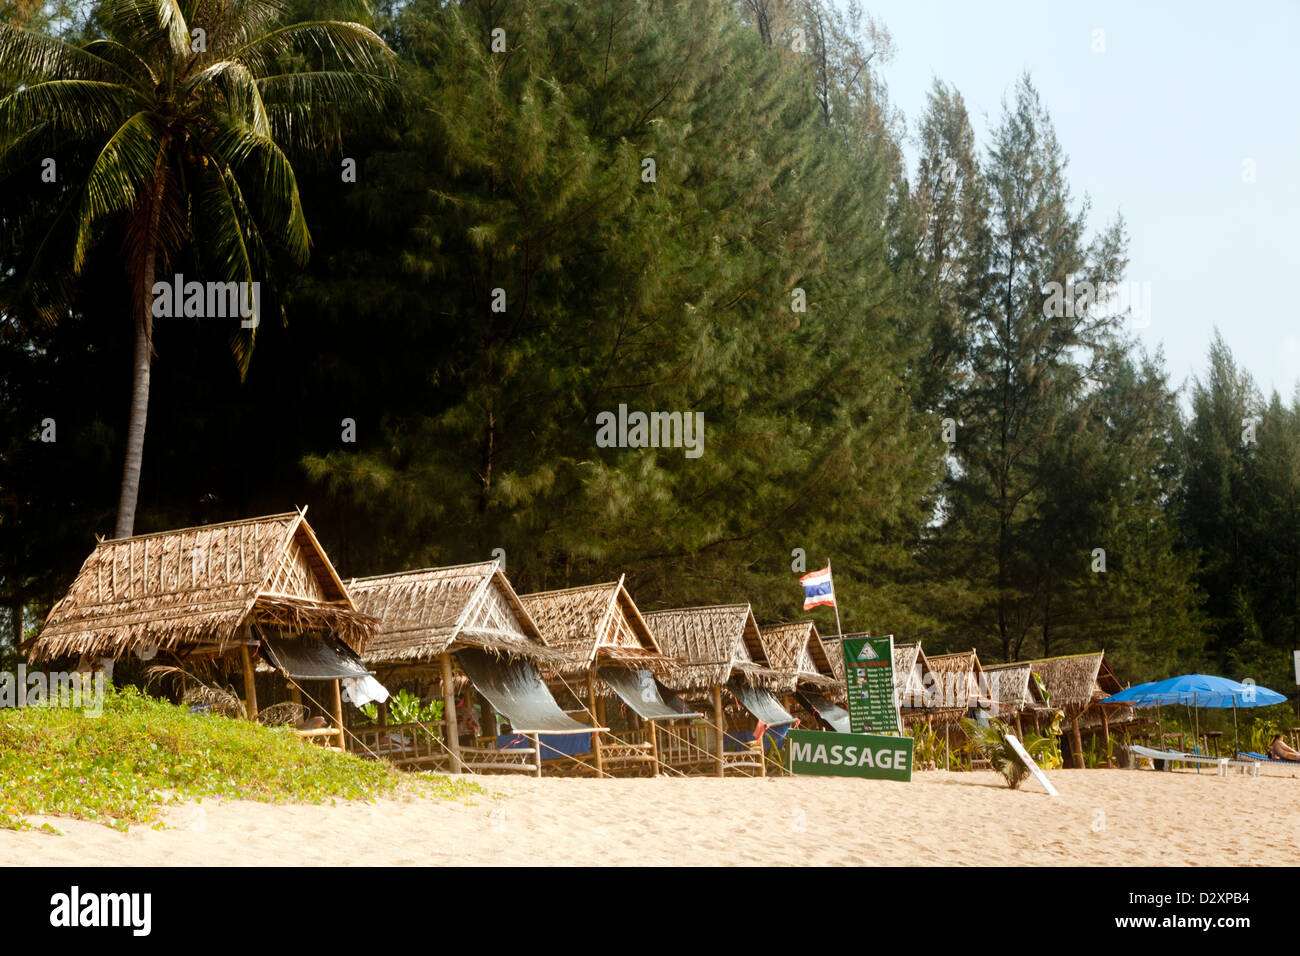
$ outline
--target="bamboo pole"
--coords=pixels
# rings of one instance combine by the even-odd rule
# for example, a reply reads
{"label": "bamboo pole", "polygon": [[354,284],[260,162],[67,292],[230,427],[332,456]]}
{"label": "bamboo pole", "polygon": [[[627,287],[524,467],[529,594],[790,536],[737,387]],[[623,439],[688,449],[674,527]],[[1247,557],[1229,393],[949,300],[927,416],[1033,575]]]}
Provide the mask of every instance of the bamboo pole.
{"label": "bamboo pole", "polygon": [[1106,758],[1106,764],[1108,768],[1113,768],[1114,764],[1111,754],[1111,739],[1109,727],[1107,708],[1102,707],[1102,712],[1103,730]]}
{"label": "bamboo pole", "polygon": [[724,776],[724,745],[725,729],[721,685],[715,684],[713,688],[714,719],[716,731],[715,753],[716,767],[716,774],[719,778]]}
{"label": "bamboo pole", "polygon": [[334,723],[339,735],[339,743],[341,747],[345,746],[344,721],[341,694],[341,682],[338,678],[331,681],[331,692]]}
{"label": "bamboo pole", "polygon": [[444,711],[444,726],[446,730],[446,745],[451,754],[451,771],[457,773],[462,772],[463,766],[460,753],[459,732],[453,686],[452,662],[450,653],[443,653],[440,657]]}
{"label": "bamboo pole", "polygon": [[540,738],[540,733],[533,733],[531,737],[534,749],[534,759],[535,777],[542,778],[542,760]]}
{"label": "bamboo pole", "polygon": [[255,720],[258,714],[258,707],[255,680],[255,673],[249,649],[247,644],[241,644],[241,661],[242,665],[245,696],[246,714],[249,720]]}
{"label": "bamboo pole", "polygon": [[[587,688],[590,711],[598,727],[605,726],[602,716],[597,714],[597,700],[595,686],[594,670],[589,669],[587,673]],[[592,730],[591,735],[591,748],[595,767],[598,777],[603,775],[603,763],[600,740],[600,734],[599,730]]]}
{"label": "bamboo pole", "polygon": [[1073,756],[1076,769],[1084,769],[1085,765],[1082,746],[1079,722],[1079,716],[1077,712],[1072,716],[1071,729],[1071,733],[1072,745],[1074,752]]}
{"label": "bamboo pole", "polygon": [[658,744],[657,725],[656,721],[652,720],[647,720],[643,722],[648,727],[651,746],[654,759],[653,770],[652,776],[658,776],[662,774],[663,770]]}

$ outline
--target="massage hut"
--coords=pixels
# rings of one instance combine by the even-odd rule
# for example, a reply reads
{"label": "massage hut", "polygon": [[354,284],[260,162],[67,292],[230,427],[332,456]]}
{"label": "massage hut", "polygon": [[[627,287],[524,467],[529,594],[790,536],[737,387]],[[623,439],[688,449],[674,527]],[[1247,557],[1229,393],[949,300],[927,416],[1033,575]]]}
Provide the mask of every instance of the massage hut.
{"label": "massage hut", "polygon": [[954,732],[962,742],[966,739],[960,721],[974,710],[991,710],[992,702],[987,695],[987,683],[977,652],[973,649],[969,651],[927,657],[928,667],[932,675],[925,697],[926,715],[931,727],[942,727],[944,731],[945,767],[950,767]]}
{"label": "massage hut", "polygon": [[[381,725],[360,734],[366,749],[383,755],[400,765],[462,771],[526,771],[541,776],[543,758],[570,759],[559,747],[547,754],[540,735],[577,741],[576,754],[590,749],[579,741],[598,728],[579,723],[563,712],[543,681],[539,666],[560,663],[564,655],[545,646],[540,631],[496,561],[450,566],[349,580],[348,587],[359,607],[379,621],[378,631],[366,650],[364,660],[390,686],[405,684],[437,690],[444,704],[442,721],[390,726],[381,710]],[[501,748],[495,725],[498,712],[508,719],[515,733],[529,737],[533,746]],[[474,718],[469,686],[479,695],[481,718]],[[456,687],[465,689],[464,718],[457,712]],[[462,744],[462,731],[469,730],[469,740]],[[461,727],[472,720],[478,727]]]}
{"label": "massage hut", "polygon": [[1034,679],[1031,664],[1027,662],[1015,662],[1010,664],[991,665],[985,669],[989,697],[993,704],[991,709],[993,716],[1015,727],[1017,735],[1023,737],[1024,731],[1023,715],[1027,713],[1040,713],[1045,705],[1038,681]]}
{"label": "massage hut", "polygon": [[[801,725],[812,728],[820,725],[829,731],[849,733],[849,716],[845,706],[845,690],[843,678],[838,677],[826,647],[811,620],[791,623],[768,625],[761,628],[761,637],[768,664],[772,669],[790,675],[794,691],[783,700],[787,710],[801,719]],[[830,642],[839,644],[837,637]]]}
{"label": "massage hut", "polygon": [[[552,692],[559,698],[574,698],[598,725],[609,727],[605,701],[612,696],[627,708],[629,727],[593,735],[590,768],[598,775],[625,772],[659,774],[660,735],[655,728],[700,715],[683,715],[664,701],[655,678],[664,676],[668,661],[620,577],[619,581],[522,595],[521,602],[538,626],[544,643],[564,656],[562,661],[550,667]],[[582,772],[588,764],[562,764],[555,769]]]}
{"label": "massage hut", "polygon": [[1124,689],[1111,669],[1103,650],[1022,662],[1031,668],[1042,702],[1026,710],[1034,716],[1035,726],[1056,711],[1061,711],[1070,728],[1065,738],[1068,762],[1077,768],[1084,768],[1082,733],[1085,729],[1100,730],[1105,754],[1109,754],[1111,726],[1132,719],[1133,710],[1122,704],[1102,704],[1105,698]]}
{"label": "massage hut", "polygon": [[345,746],[340,681],[368,675],[359,658],[378,623],[357,609],[304,516],[306,510],[98,542],[66,594],[51,610],[42,631],[29,650],[33,663],[75,657],[79,667],[103,656],[116,659],[131,653],[193,674],[196,669],[239,670],[242,675],[245,715],[254,720],[260,712],[255,674],[259,666],[282,673],[301,712],[304,680],[329,682],[328,704],[308,694],[334,726],[301,733]]}
{"label": "massage hut", "polygon": [[894,643],[894,682],[901,723],[905,729],[927,717],[926,708],[927,686],[932,686],[936,681],[920,642]]}
{"label": "massage hut", "polygon": [[[792,692],[794,685],[793,677],[769,668],[759,631],[749,604],[738,604],[665,610],[644,615],[665,654],[680,661],[672,666],[664,683],[688,703],[700,702],[712,715],[712,722],[691,740],[671,739],[664,761],[679,770],[710,770],[719,777],[730,771],[745,775],[766,775],[766,762],[761,743],[751,739],[758,723],[781,735],[796,721],[773,695]],[[729,708],[724,701],[724,689],[735,704]]]}

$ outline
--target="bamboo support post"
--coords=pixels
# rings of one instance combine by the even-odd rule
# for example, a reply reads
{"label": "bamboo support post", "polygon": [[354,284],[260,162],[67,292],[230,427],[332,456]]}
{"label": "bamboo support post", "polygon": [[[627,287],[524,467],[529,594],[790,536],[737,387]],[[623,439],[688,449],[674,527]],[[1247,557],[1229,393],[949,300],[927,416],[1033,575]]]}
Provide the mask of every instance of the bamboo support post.
{"label": "bamboo support post", "polygon": [[1072,747],[1074,751],[1073,760],[1076,769],[1083,769],[1085,766],[1079,722],[1079,716],[1075,712],[1071,722],[1071,733]]}
{"label": "bamboo support post", "polygon": [[338,678],[331,681],[331,699],[334,724],[338,731],[340,746],[344,741],[344,722],[341,692],[341,682]]}
{"label": "bamboo support post", "polygon": [[444,725],[447,738],[445,742],[451,756],[451,772],[458,773],[463,771],[463,765],[460,753],[459,732],[453,686],[452,662],[450,653],[443,653],[440,657],[444,711]]}
{"label": "bamboo support post", "polygon": [[534,751],[534,759],[535,777],[542,778],[542,757],[540,739],[540,733],[535,733],[531,735]]}
{"label": "bamboo support post", "polygon": [[724,749],[725,727],[722,700],[722,690],[720,685],[715,684],[713,688],[714,720],[716,731],[715,753],[716,769],[716,774],[719,778],[724,776]]}
{"label": "bamboo support post", "polygon": [[1102,711],[1103,732],[1106,757],[1106,765],[1110,768],[1114,768],[1114,763],[1111,752],[1111,739],[1109,727],[1108,714],[1103,706]]}
{"label": "bamboo support post", "polygon": [[258,709],[255,679],[255,673],[249,649],[247,644],[242,644],[241,649],[241,661],[242,665],[245,696],[246,712],[248,720],[256,720],[258,713]]}
{"label": "bamboo support post", "polygon": [[[590,710],[597,726],[606,726],[601,716],[597,714],[597,700],[596,696],[594,672],[589,669],[587,675],[587,687]],[[601,733],[597,730],[593,730],[591,734],[591,750],[597,776],[602,776],[604,771],[600,739]]]}
{"label": "bamboo support post", "polygon": [[657,725],[656,721],[652,720],[643,721],[648,728],[652,754],[654,758],[653,771],[652,776],[660,776],[664,770],[661,760],[658,742]]}

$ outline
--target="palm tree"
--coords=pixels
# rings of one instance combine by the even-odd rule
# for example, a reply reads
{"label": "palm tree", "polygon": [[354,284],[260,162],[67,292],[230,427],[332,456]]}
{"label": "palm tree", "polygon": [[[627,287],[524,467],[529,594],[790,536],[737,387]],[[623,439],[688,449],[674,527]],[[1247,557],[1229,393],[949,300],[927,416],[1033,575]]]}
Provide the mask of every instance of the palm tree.
{"label": "palm tree", "polygon": [[[4,226],[31,236],[17,296],[48,319],[54,318],[97,241],[114,220],[121,228],[134,324],[133,387],[115,537],[132,535],[140,480],[153,351],[152,297],[156,278],[187,248],[201,249],[207,281],[252,282],[268,272],[273,251],[282,251],[297,265],[307,261],[310,242],[294,171],[284,150],[320,146],[348,113],[374,113],[392,90],[394,54],[373,31],[358,23],[330,21],[289,22],[287,0],[100,0],[88,21],[97,38],[80,46],[34,32],[0,24],[0,70],[12,91],[0,101],[0,178],[16,169],[37,170],[54,149],[80,167],[54,203],[30,203],[27,218],[5,217]],[[233,335],[241,372],[246,370],[256,324]]]}

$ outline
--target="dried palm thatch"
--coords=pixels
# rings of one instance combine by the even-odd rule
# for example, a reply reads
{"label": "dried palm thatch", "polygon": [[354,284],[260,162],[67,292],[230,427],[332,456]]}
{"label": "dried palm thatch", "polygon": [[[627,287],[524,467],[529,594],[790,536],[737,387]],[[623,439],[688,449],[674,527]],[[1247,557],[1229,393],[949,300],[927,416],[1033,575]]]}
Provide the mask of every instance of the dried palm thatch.
{"label": "dried palm thatch", "polygon": [[749,604],[737,604],[665,610],[646,614],[645,618],[664,653],[682,662],[669,667],[663,682],[671,688],[682,692],[703,690],[726,683],[735,674],[750,684],[779,692],[790,692],[794,690],[793,675],[774,670],[768,664],[760,633]]}
{"label": "dried palm thatch", "polygon": [[761,638],[769,666],[773,669],[791,675],[796,687],[833,693],[842,689],[843,682],[837,677],[814,623],[810,620],[790,623],[767,625],[761,628]]}
{"label": "dried palm thatch", "polygon": [[670,661],[663,655],[656,639],[626,588],[623,575],[618,581],[524,595],[519,600],[536,623],[546,645],[564,655],[564,662],[556,666],[557,671],[566,676],[584,673],[602,663],[616,663],[631,667],[644,667],[665,673]]}
{"label": "dried palm thatch", "polygon": [[348,587],[360,609],[380,620],[379,629],[362,658],[369,665],[426,665],[443,654],[465,647],[476,647],[495,654],[517,655],[547,663],[564,661],[562,653],[546,648],[539,629],[495,560],[458,566],[420,570],[349,580]]}
{"label": "dried palm thatch", "polygon": [[1036,682],[1031,681],[1031,665],[1027,661],[989,666],[985,670],[989,698],[993,701],[994,715],[1003,718],[1010,718],[1042,703],[1042,699],[1037,691]]}
{"label": "dried palm thatch", "polygon": [[920,710],[924,708],[927,682],[927,675],[932,673],[929,666],[929,662],[919,642],[895,643],[894,648],[894,674],[895,692],[899,707],[906,710]]}
{"label": "dried palm thatch", "polygon": [[241,719],[246,716],[245,703],[233,688],[214,681],[210,683],[183,668],[171,665],[154,665],[145,671],[146,685],[158,684],[164,681],[172,681],[179,687],[181,703],[203,706],[212,713]]}
{"label": "dried palm thatch", "polygon": [[992,703],[985,694],[987,684],[976,650],[928,657],[927,662],[930,675],[927,679],[928,687],[924,697],[926,715],[937,725],[958,724],[972,706],[990,707]]}
{"label": "dried palm thatch", "polygon": [[35,661],[70,655],[119,657],[133,650],[150,646],[184,656],[221,656],[242,644],[253,626],[296,633],[318,630],[331,631],[360,652],[378,623],[358,611],[301,512],[296,512],[100,542],[85,562],[65,597],[55,605],[30,653]]}
{"label": "dried palm thatch", "polygon": [[[1080,715],[1096,706],[1105,698],[1123,689],[1110,666],[1102,650],[1024,662],[1039,679],[1047,695],[1044,702],[1037,704],[1036,709],[1064,711],[1069,718]],[[1125,716],[1123,708],[1113,708],[1109,719],[1124,720]]]}

